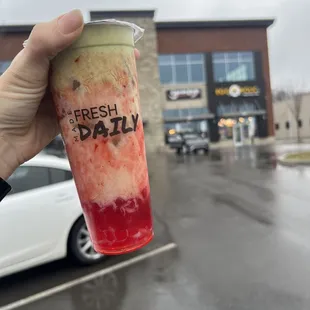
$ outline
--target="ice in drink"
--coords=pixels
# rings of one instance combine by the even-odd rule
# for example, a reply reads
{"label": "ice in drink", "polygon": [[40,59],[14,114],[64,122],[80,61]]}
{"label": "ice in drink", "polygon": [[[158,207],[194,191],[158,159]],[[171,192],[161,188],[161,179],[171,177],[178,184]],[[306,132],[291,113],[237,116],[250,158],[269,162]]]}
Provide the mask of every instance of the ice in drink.
{"label": "ice in drink", "polygon": [[52,61],[51,87],[63,138],[86,221],[95,250],[105,254],[119,254],[132,251],[146,245],[153,238],[152,220],[150,204],[150,191],[144,141],[143,124],[141,118],[136,67],[134,51],[134,31],[132,27],[124,22],[106,21],[86,25],[81,36],[72,46],[61,53]]}

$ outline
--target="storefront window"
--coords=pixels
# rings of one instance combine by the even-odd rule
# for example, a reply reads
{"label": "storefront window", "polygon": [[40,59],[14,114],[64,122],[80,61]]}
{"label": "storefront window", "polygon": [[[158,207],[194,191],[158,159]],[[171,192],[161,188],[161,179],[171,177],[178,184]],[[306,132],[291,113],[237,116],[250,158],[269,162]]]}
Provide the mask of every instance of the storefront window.
{"label": "storefront window", "polygon": [[2,75],[4,73],[11,63],[11,61],[0,61],[0,75]]}
{"label": "storefront window", "polygon": [[175,75],[176,83],[179,84],[184,84],[189,82],[189,74],[188,70],[187,65],[180,64],[176,64],[175,67]]}
{"label": "storefront window", "polygon": [[[233,136],[236,135],[235,140],[236,138],[236,142],[242,142],[239,140],[250,138],[251,134],[251,133],[255,134],[256,122],[254,117],[238,117],[236,118],[221,118],[218,122],[219,132],[221,140],[226,140],[233,139]],[[235,132],[234,130],[235,127]]]}
{"label": "storefront window", "polygon": [[246,100],[244,99],[241,101],[232,101],[227,103],[220,101],[218,102],[217,107],[217,115],[223,115],[233,113],[237,113],[241,114],[244,113],[248,113],[261,110],[264,110],[259,101],[255,99],[250,100],[250,99]]}
{"label": "storefront window", "polygon": [[197,83],[201,83],[205,82],[205,64],[203,54],[175,54],[169,55],[159,55],[159,63],[160,79],[162,84],[182,84]]}
{"label": "storefront window", "polygon": [[218,53],[213,53],[212,58],[214,74],[214,78],[216,82],[232,82],[251,81],[255,80],[254,53],[252,52],[228,52],[224,53],[220,52]]}
{"label": "storefront window", "polygon": [[163,84],[167,84],[172,83],[173,79],[173,74],[172,67],[170,66],[163,66],[161,67],[160,68],[160,75],[161,83]]}

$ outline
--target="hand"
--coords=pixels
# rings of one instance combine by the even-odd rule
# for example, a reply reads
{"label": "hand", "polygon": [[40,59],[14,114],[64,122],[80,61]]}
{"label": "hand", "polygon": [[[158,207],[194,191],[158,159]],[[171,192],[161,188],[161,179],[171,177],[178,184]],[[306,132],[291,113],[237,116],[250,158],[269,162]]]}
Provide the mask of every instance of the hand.
{"label": "hand", "polygon": [[21,164],[33,157],[45,147],[59,132],[55,111],[51,95],[47,89],[50,59],[62,50],[72,44],[75,39],[82,33],[84,23],[82,15],[79,10],[74,10],[57,18],[49,22],[36,25],[31,32],[29,39],[25,48],[17,55],[8,69],[0,78],[0,176],[4,179],[8,178],[13,171]]}
{"label": "hand", "polygon": [[[58,124],[51,94],[48,89],[48,75],[50,63],[50,59],[54,57],[61,51],[73,43],[73,41],[79,37],[83,29],[84,23],[82,15],[79,10],[74,10],[49,22],[36,25],[33,29],[28,40],[25,48],[17,55],[8,69],[0,78],[0,177],[4,179],[8,178],[17,167],[34,156],[42,150],[59,132]],[[139,51],[135,48],[135,57],[139,58]]]}

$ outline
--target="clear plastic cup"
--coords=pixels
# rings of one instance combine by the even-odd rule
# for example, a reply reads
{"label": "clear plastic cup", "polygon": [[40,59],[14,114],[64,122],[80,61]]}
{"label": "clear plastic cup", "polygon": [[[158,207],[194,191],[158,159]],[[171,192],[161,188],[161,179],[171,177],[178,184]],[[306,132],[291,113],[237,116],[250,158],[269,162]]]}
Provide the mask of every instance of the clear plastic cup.
{"label": "clear plastic cup", "polygon": [[150,242],[153,236],[149,183],[144,141],[143,125],[141,117],[134,47],[135,40],[142,36],[143,31],[135,25],[113,20],[108,20],[86,24],[81,37],[70,47],[62,52],[53,59],[50,82],[62,134],[87,225],[96,252],[110,255],[125,253],[138,249]]}

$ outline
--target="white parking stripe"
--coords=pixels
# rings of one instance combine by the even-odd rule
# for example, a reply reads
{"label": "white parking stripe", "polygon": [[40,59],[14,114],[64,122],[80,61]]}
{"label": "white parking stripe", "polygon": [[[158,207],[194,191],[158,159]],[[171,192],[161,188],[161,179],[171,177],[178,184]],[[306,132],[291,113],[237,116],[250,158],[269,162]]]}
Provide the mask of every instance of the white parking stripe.
{"label": "white parking stripe", "polygon": [[0,306],[0,310],[10,310],[18,308],[34,302],[65,290],[73,287],[82,283],[89,281],[93,279],[118,270],[139,262],[162,253],[173,249],[177,247],[177,244],[173,243],[168,244],[163,246],[155,249],[151,251],[137,256],[109,267],[95,272],[77,279],[70,281],[52,288],[33,295],[1,307]]}

